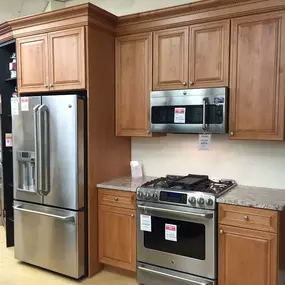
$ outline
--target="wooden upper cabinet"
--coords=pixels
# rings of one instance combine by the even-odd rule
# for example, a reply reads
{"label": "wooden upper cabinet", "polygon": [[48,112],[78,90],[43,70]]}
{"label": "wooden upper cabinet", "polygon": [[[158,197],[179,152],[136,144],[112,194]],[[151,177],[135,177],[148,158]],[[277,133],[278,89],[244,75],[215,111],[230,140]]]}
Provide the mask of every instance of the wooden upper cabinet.
{"label": "wooden upper cabinet", "polygon": [[190,56],[189,61],[189,83],[191,88],[219,87],[228,86],[229,68],[229,49],[230,27],[230,20],[220,21],[190,26],[190,31],[189,52]]}
{"label": "wooden upper cabinet", "polygon": [[155,32],[153,36],[154,40],[153,57],[153,90],[159,90],[180,89],[187,88],[188,84],[188,27],[179,28],[171,29]]}
{"label": "wooden upper cabinet", "polygon": [[152,85],[152,34],[150,33],[141,34],[121,37],[116,38],[116,134],[119,136],[150,136],[149,129],[150,122],[149,117],[149,98]]}
{"label": "wooden upper cabinet", "polygon": [[99,205],[99,256],[100,262],[125,269],[127,270],[136,271],[136,214],[135,210],[120,208],[111,206]]}
{"label": "wooden upper cabinet", "polygon": [[17,40],[17,64],[18,88],[19,92],[39,92],[48,90],[48,59],[47,34],[42,34],[44,35],[40,35],[22,38]]}
{"label": "wooden upper cabinet", "polygon": [[49,79],[51,90],[83,89],[85,88],[85,54],[84,31],[84,27],[81,27],[68,30],[50,33],[48,34],[49,50],[49,58],[50,66]]}
{"label": "wooden upper cabinet", "polygon": [[284,140],[284,126],[285,62],[284,54],[285,38],[285,19],[284,12],[277,12],[239,18],[232,20],[231,64],[231,90],[230,96],[231,101],[230,114],[230,136],[234,139],[278,140]]}
{"label": "wooden upper cabinet", "polygon": [[219,261],[218,284],[221,285],[237,284],[248,285],[273,285],[277,284],[277,275],[278,269],[277,264],[278,258],[277,251],[278,243],[276,234],[229,226],[219,225]]}

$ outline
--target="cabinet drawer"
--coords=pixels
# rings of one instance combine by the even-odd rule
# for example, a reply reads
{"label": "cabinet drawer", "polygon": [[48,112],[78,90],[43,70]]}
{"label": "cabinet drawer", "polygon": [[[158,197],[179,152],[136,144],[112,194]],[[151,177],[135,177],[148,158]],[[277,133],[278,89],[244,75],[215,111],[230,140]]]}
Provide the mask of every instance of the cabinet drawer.
{"label": "cabinet drawer", "polygon": [[109,190],[100,188],[98,189],[99,197],[99,204],[101,205],[114,206],[124,208],[132,209],[136,209],[136,196],[134,192],[123,191],[115,190]]}
{"label": "cabinet drawer", "polygon": [[229,205],[221,204],[219,207],[219,223],[225,225],[236,226],[244,228],[253,229],[257,230],[270,232],[277,233],[278,227],[278,212],[276,211],[260,209],[250,208],[246,207]]}

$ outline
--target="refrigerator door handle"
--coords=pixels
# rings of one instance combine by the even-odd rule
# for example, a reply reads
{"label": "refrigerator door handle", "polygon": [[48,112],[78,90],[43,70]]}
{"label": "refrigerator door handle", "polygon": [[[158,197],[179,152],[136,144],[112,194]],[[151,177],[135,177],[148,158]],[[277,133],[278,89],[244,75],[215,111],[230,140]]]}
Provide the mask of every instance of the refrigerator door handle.
{"label": "refrigerator door handle", "polygon": [[41,195],[41,191],[40,193],[41,188],[39,186],[38,182],[41,181],[41,177],[39,177],[39,173],[40,174],[38,170],[39,170],[39,151],[38,153],[39,144],[38,123],[38,118],[37,114],[40,106],[42,105],[38,104],[33,109],[34,128],[34,136],[35,154],[35,191],[40,195]]}
{"label": "refrigerator door handle", "polygon": [[18,206],[13,206],[14,210],[25,212],[33,214],[36,214],[45,216],[60,220],[68,222],[74,222],[74,216],[62,216],[54,214],[42,212],[28,209],[23,208],[23,205],[16,205]]}
{"label": "refrigerator door handle", "polygon": [[41,156],[42,161],[41,162],[42,167],[41,170],[41,176],[43,188],[41,192],[42,192],[42,195],[46,196],[49,194],[50,190],[50,146],[49,125],[49,110],[47,106],[45,105],[41,105],[39,109],[40,117],[40,124],[41,141],[40,139],[41,151],[42,151]]}

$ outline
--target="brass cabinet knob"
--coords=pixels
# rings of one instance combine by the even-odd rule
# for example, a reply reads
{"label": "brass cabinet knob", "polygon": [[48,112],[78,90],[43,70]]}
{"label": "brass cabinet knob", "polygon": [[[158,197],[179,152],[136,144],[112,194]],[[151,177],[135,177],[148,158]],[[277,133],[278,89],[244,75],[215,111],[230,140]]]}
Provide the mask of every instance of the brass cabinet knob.
{"label": "brass cabinet knob", "polygon": [[230,132],[230,135],[233,136],[234,136],[234,132]]}
{"label": "brass cabinet knob", "polygon": [[249,217],[248,216],[244,216],[244,220],[247,221],[249,221]]}
{"label": "brass cabinet knob", "polygon": [[43,86],[46,88],[48,88],[48,85],[46,84]]}
{"label": "brass cabinet knob", "polygon": [[194,84],[191,80],[189,83],[190,86]]}
{"label": "brass cabinet knob", "polygon": [[188,84],[185,82],[183,82],[183,85],[186,86]]}
{"label": "brass cabinet knob", "polygon": [[54,87],[54,85],[52,84],[50,84],[50,87]]}
{"label": "brass cabinet knob", "polygon": [[135,215],[133,214],[131,214],[131,216],[133,219]]}
{"label": "brass cabinet knob", "polygon": [[224,232],[221,228],[220,233],[221,234],[225,233]]}
{"label": "brass cabinet knob", "polygon": [[147,130],[147,134],[150,134],[150,130]]}
{"label": "brass cabinet knob", "polygon": [[114,200],[117,201],[120,199],[118,197],[114,197]]}

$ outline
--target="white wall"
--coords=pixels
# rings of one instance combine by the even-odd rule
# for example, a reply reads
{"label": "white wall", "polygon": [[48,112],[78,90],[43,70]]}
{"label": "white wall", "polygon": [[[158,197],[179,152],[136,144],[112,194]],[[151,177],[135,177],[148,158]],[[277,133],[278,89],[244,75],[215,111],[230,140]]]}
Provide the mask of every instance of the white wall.
{"label": "white wall", "polygon": [[69,6],[83,3],[90,2],[114,14],[118,16],[129,14],[162,8],[172,6],[184,4],[198,1],[200,0],[88,0],[90,1],[82,0],[73,0],[66,3],[66,6]]}
{"label": "white wall", "polygon": [[198,151],[198,135],[168,135],[167,137],[155,138],[132,138],[132,160],[139,160],[143,162],[144,172],[147,175],[161,176],[167,174],[186,174],[190,173],[205,174],[214,177],[235,179],[239,184],[255,186],[261,186],[285,189],[285,142],[229,141],[226,135],[214,135],[212,139],[211,147],[209,151]]}

